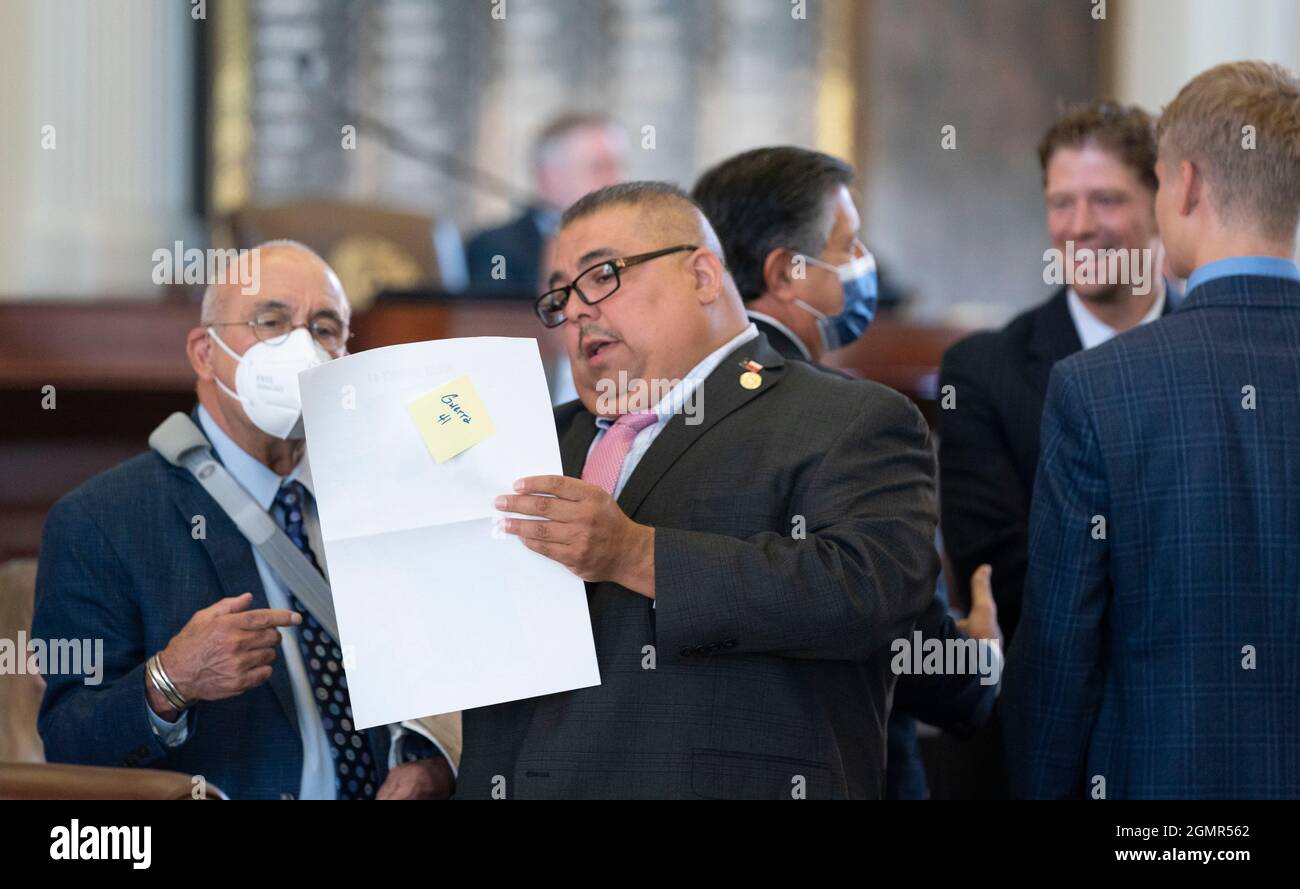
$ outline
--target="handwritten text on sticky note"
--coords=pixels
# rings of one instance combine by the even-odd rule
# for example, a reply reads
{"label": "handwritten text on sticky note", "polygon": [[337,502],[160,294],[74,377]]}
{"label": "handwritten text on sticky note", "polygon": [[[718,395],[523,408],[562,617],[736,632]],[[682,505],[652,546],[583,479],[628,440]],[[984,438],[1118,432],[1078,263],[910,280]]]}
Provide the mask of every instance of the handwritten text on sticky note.
{"label": "handwritten text on sticky note", "polygon": [[432,456],[441,464],[493,435],[496,430],[484,404],[469,376],[462,376],[443,386],[418,398],[408,405],[408,410]]}

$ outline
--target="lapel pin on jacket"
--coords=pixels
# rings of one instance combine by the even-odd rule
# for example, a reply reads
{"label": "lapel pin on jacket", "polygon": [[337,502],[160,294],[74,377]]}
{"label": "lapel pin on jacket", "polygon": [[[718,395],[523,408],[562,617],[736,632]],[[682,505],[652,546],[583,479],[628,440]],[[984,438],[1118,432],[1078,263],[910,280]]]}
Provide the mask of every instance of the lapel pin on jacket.
{"label": "lapel pin on jacket", "polygon": [[762,383],[761,372],[764,366],[752,360],[741,361],[739,365],[747,371],[739,376],[739,383],[747,390],[753,390],[759,388]]}

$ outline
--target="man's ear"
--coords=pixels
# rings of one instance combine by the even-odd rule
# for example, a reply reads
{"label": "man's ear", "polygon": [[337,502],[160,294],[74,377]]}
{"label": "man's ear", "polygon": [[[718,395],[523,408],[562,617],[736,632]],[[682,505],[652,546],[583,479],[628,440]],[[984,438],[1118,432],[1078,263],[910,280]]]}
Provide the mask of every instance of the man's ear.
{"label": "man's ear", "polygon": [[197,377],[205,381],[212,379],[214,375],[211,362],[212,340],[206,328],[197,326],[189,331],[186,341],[186,354]]}
{"label": "man's ear", "polygon": [[1198,167],[1189,160],[1184,159],[1179,162],[1178,171],[1179,190],[1178,213],[1183,216],[1190,216],[1204,198],[1204,179]]}
{"label": "man's ear", "polygon": [[775,248],[768,253],[763,262],[763,291],[784,302],[788,302],[799,296],[795,291],[796,283],[795,270],[796,262],[803,263],[789,248]]}
{"label": "man's ear", "polygon": [[725,270],[719,257],[708,249],[698,248],[689,259],[699,302],[704,306],[716,300],[723,286],[725,274]]}

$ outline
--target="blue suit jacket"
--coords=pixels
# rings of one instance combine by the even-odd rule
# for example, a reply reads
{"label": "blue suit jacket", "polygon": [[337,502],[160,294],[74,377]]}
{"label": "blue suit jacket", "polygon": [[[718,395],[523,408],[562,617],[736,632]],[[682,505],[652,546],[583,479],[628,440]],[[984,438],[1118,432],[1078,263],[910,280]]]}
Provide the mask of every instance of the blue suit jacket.
{"label": "blue suit jacket", "polygon": [[1003,695],[1008,761],[1014,795],[1034,797],[1081,797],[1102,786],[1107,798],[1243,798],[1300,796],[1300,284],[1280,278],[1232,275],[1197,286],[1174,313],[1058,363],[1052,373],[1041,430],[1042,450],[1032,508],[1029,577],[1019,632],[1010,652]]}
{"label": "blue suit jacket", "polygon": [[[480,232],[469,241],[466,247],[466,257],[472,291],[476,293],[506,293],[531,299],[542,293],[539,285],[543,249],[546,240],[538,223],[538,210],[532,208],[502,226]],[[506,264],[506,278],[499,280],[492,278],[493,256],[503,256]]]}
{"label": "blue suit jacket", "polygon": [[[253,608],[269,607],[249,544],[193,477],[150,451],[94,478],[61,499],[47,517],[40,554],[33,631],[34,638],[103,638],[103,683],[87,687],[81,676],[49,675],[38,723],[48,761],[95,765],[160,768],[201,775],[233,798],[279,798],[299,795],[302,776],[302,746],[287,667],[278,655],[270,681],[233,698],[197,704],[190,712],[190,735],[180,747],[167,749],[154,734],[146,710],[144,661],[165,646],[195,613],[223,598],[253,592]],[[383,781],[390,746],[387,726],[369,731]],[[193,516],[206,518],[206,540],[191,537]]]}

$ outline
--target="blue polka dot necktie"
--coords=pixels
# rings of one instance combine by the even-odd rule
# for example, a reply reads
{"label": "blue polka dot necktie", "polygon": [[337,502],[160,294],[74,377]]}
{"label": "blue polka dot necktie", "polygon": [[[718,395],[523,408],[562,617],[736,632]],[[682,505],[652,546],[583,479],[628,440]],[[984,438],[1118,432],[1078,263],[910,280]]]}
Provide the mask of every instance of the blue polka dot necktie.
{"label": "blue polka dot necktie", "polygon": [[[334,763],[337,799],[372,799],[376,791],[377,775],[368,737],[355,729],[340,646],[301,603],[291,590],[287,590],[290,606],[304,618],[298,628],[298,638],[310,685],[320,713]],[[299,481],[287,481],[278,491],[273,504],[278,521],[288,536],[319,571],[319,565],[309,545],[304,523],[304,508],[310,495]]]}

